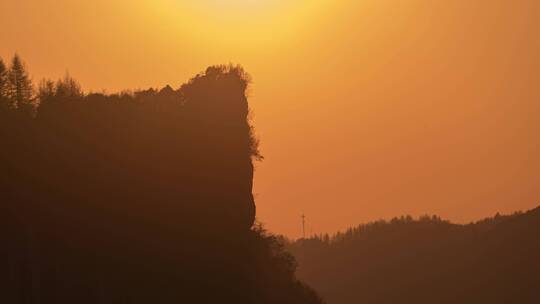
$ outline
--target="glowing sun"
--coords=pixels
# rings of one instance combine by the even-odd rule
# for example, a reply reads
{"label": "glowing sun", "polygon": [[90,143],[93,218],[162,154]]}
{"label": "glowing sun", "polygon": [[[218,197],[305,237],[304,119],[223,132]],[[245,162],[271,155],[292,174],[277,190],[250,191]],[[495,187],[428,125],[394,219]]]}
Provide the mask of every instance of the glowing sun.
{"label": "glowing sun", "polygon": [[185,35],[199,41],[206,41],[212,44],[233,44],[240,45],[248,43],[252,45],[257,44],[279,43],[298,34],[299,29],[308,29],[314,27],[316,17],[322,15],[330,0],[200,0],[194,1],[164,0],[164,4],[159,7],[160,12],[156,14],[161,20]]}

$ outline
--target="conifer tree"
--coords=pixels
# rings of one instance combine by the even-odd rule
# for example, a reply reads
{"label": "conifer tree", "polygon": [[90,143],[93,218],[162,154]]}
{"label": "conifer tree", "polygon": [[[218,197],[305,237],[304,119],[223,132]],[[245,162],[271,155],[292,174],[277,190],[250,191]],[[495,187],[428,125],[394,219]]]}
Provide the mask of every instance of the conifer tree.
{"label": "conifer tree", "polygon": [[24,113],[32,113],[33,109],[32,97],[33,91],[32,84],[27,72],[24,64],[17,54],[13,57],[10,68],[8,72],[8,97],[10,100],[11,104],[15,106],[18,110]]}
{"label": "conifer tree", "polygon": [[68,73],[66,73],[63,79],[58,80],[56,84],[55,93],[56,97],[68,97],[73,98],[82,97],[83,93],[80,84]]}
{"label": "conifer tree", "polygon": [[10,108],[10,105],[8,97],[8,71],[2,59],[0,57],[0,110],[4,110]]}

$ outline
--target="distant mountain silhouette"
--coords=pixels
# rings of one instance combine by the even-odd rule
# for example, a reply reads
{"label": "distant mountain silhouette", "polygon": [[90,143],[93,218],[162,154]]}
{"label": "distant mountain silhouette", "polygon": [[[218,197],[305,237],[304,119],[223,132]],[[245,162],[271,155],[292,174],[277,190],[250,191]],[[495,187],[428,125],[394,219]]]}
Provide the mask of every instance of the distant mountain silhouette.
{"label": "distant mountain silhouette", "polygon": [[299,277],[309,283],[331,304],[363,303],[536,303],[540,302],[540,207],[525,213],[519,213],[509,216],[497,216],[467,225],[452,224],[437,217],[423,217],[416,221],[409,217],[396,218],[388,222],[381,221],[359,226],[331,237],[324,236],[298,240],[288,246],[299,262]]}
{"label": "distant mountain silhouette", "polygon": [[56,82],[45,80],[34,91],[21,60],[17,56],[9,70],[0,68],[0,88],[0,243],[0,303],[288,303],[321,303],[316,294],[295,278],[295,261],[284,249],[280,241],[255,224],[255,204],[252,193],[253,159],[261,159],[248,117],[249,108],[246,94],[249,78],[242,68],[235,66],[213,66],[176,90],[171,87],[118,94],[84,94],[76,81],[69,76]]}

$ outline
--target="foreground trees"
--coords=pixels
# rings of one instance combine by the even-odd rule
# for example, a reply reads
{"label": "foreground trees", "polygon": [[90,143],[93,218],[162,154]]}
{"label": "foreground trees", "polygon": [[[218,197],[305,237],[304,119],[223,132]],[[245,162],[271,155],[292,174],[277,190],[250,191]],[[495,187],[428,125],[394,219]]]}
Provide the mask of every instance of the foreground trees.
{"label": "foreground trees", "polygon": [[9,93],[7,99],[16,101],[0,115],[0,193],[2,205],[0,239],[6,248],[0,260],[4,275],[1,283],[0,302],[15,303],[320,303],[315,293],[295,278],[295,262],[276,238],[268,235],[255,225],[255,205],[252,193],[253,160],[260,157],[248,117],[248,102],[245,93],[250,79],[240,67],[228,66],[211,67],[176,90],[169,87],[126,94],[83,94],[77,82],[68,76],[56,82],[42,81],[34,95],[30,93],[24,64],[8,72],[21,88],[17,94]]}

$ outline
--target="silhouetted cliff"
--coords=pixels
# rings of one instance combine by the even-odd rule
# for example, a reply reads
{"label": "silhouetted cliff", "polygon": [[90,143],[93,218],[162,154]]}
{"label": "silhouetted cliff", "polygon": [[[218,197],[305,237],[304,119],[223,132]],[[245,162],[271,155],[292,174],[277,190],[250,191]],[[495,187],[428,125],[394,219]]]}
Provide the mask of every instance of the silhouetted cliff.
{"label": "silhouetted cliff", "polygon": [[423,217],[416,221],[409,217],[396,218],[389,222],[381,221],[359,226],[331,237],[325,236],[296,241],[288,246],[299,262],[299,277],[315,288],[327,302],[337,304],[358,303],[538,303],[540,286],[540,208],[524,213],[519,213],[509,216],[498,216],[467,225],[452,224],[437,217]]}
{"label": "silhouetted cliff", "polygon": [[161,90],[150,90],[110,95],[100,94],[83,94],[78,83],[69,76],[56,82],[43,80],[36,95],[16,93],[31,89],[30,82],[12,82],[6,94],[0,92],[0,200],[2,204],[0,238],[2,243],[0,303],[320,303],[314,292],[296,280],[294,259],[284,252],[278,240],[255,226],[255,205],[252,193],[253,158],[261,158],[248,118],[248,103],[246,94],[249,78],[240,67],[215,66],[196,76],[176,91],[168,86]]}

